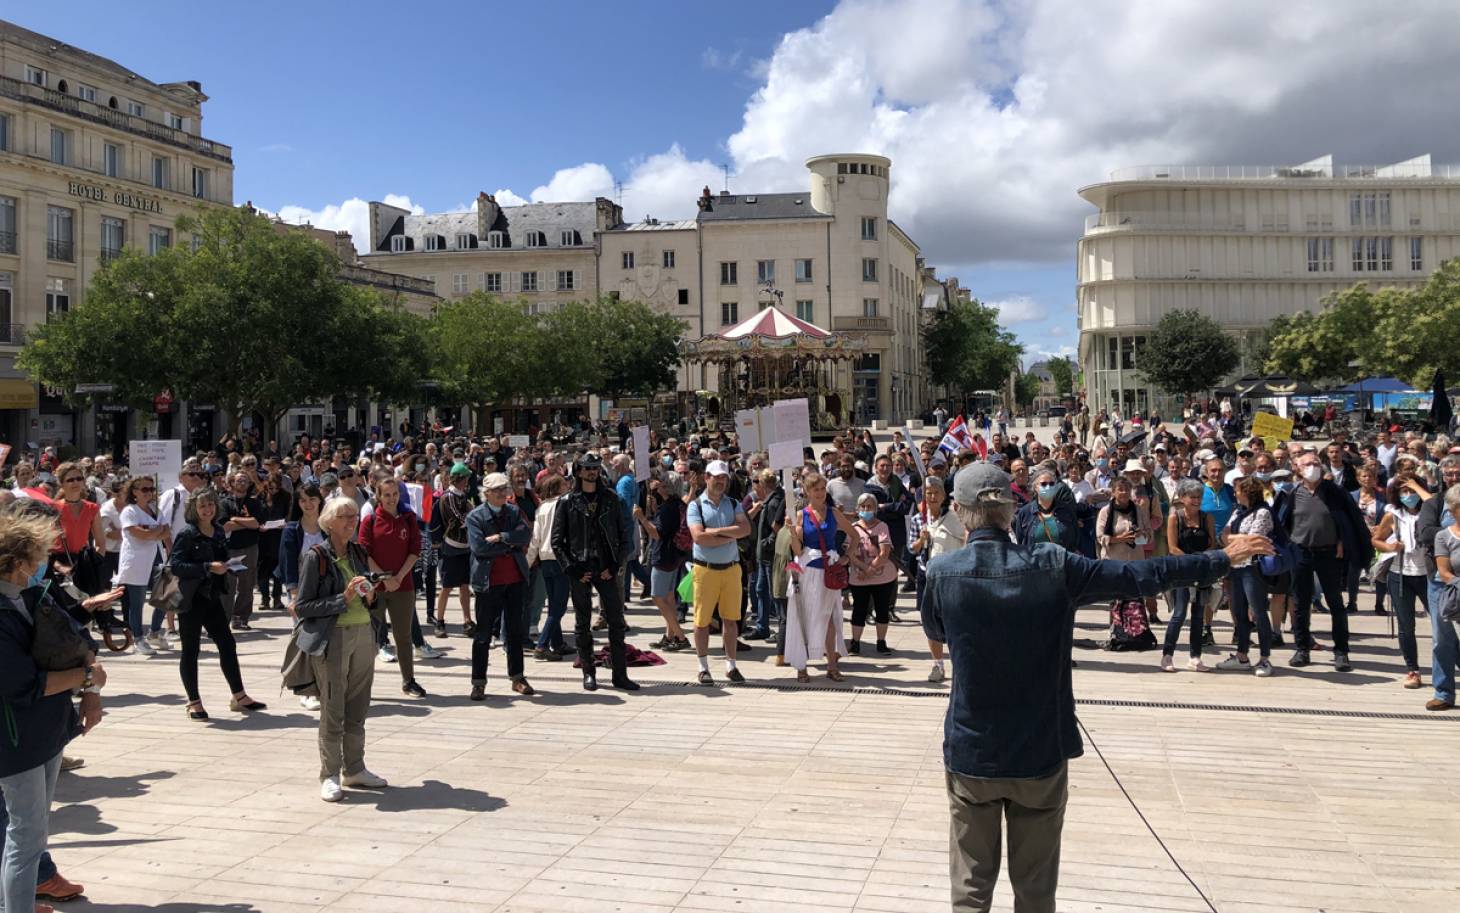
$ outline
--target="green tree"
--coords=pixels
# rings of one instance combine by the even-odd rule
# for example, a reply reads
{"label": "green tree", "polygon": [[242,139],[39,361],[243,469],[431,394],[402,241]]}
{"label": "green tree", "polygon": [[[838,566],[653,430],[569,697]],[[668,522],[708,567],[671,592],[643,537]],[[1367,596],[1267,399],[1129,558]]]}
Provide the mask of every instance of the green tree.
{"label": "green tree", "polygon": [[400,376],[420,366],[419,349],[398,352],[390,346],[411,323],[379,298],[339,280],[339,262],[333,251],[301,232],[280,231],[265,217],[245,209],[217,208],[178,219],[177,233],[194,239],[148,257],[131,250],[96,274],[82,304],[61,319],[37,327],[19,362],[41,381],[73,391],[77,383],[108,382],[116,387],[115,396],[134,406],[144,405],[164,389],[183,399],[216,403],[233,417],[234,429],[243,417],[257,412],[272,428],[294,404],[321,400],[337,395],[392,398],[401,392]]}
{"label": "green tree", "polygon": [[1278,318],[1268,327],[1267,356],[1264,365],[1267,370],[1307,380],[1347,381],[1356,379],[1376,367],[1378,352],[1372,344],[1372,334],[1382,311],[1389,307],[1395,294],[1394,290],[1371,291],[1363,282],[1326,296],[1317,314],[1304,311],[1290,317]]}
{"label": "green tree", "polygon": [[1062,398],[1070,395],[1073,390],[1076,369],[1072,361],[1065,357],[1058,357],[1047,360],[1046,366],[1054,386],[1056,395]]}
{"label": "green tree", "polygon": [[946,386],[958,392],[961,399],[973,390],[1000,390],[1018,364],[1023,349],[1014,336],[999,325],[997,309],[986,306],[976,300],[954,302],[947,311],[940,311],[923,329],[922,334],[930,377],[934,384]]}
{"label": "green tree", "polygon": [[1164,315],[1138,354],[1138,363],[1145,378],[1158,388],[1185,398],[1215,386],[1238,365],[1240,358],[1238,343],[1217,322],[1194,310],[1173,310]]}
{"label": "green tree", "polygon": [[1018,375],[1015,382],[1014,389],[1015,402],[1018,406],[1026,408],[1030,407],[1038,396],[1043,381],[1040,376],[1032,372],[1025,372]]}
{"label": "green tree", "polygon": [[528,315],[521,303],[504,301],[478,291],[470,295],[438,305],[431,318],[429,332],[433,376],[440,385],[442,398],[447,402],[476,406],[505,401],[517,395],[542,395],[553,391],[553,373],[545,362],[537,318]]}
{"label": "green tree", "polygon": [[1358,343],[1365,348],[1363,362],[1368,376],[1395,375],[1418,389],[1426,389],[1432,381],[1435,370],[1443,370],[1450,380],[1460,376],[1460,347],[1455,346],[1454,331],[1460,316],[1460,258],[1444,262],[1421,288],[1410,290],[1385,289],[1375,294],[1374,323]]}
{"label": "green tree", "polygon": [[579,327],[579,334],[587,337],[585,342],[596,354],[596,371],[590,389],[614,397],[629,395],[650,395],[659,390],[674,387],[679,359],[678,344],[687,326],[675,317],[655,310],[642,302],[605,297],[586,307],[590,318]]}

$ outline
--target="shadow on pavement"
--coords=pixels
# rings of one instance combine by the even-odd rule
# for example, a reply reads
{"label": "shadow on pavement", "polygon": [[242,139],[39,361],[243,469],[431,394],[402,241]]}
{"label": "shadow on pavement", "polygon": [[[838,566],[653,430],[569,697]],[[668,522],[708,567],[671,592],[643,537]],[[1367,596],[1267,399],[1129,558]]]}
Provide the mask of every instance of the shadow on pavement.
{"label": "shadow on pavement", "polygon": [[431,810],[452,810],[468,812],[491,812],[507,806],[506,800],[478,790],[455,787],[438,780],[426,780],[420,786],[392,787],[380,791],[346,789],[345,802],[359,802],[373,804],[380,812],[397,812]]}
{"label": "shadow on pavement", "polygon": [[56,786],[55,800],[58,805],[84,803],[104,798],[113,799],[136,798],[146,795],[152,787],[148,781],[162,781],[176,776],[176,771],[160,770],[131,776],[119,776],[113,777],[82,774],[61,778]]}

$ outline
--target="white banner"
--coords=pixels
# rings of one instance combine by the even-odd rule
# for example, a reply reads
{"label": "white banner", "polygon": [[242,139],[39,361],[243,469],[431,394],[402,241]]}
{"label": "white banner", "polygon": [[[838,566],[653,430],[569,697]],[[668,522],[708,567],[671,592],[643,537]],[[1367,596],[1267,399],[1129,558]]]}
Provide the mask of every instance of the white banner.
{"label": "white banner", "polygon": [[774,442],[797,442],[799,447],[811,446],[811,440],[808,399],[803,398],[777,401],[773,406]]}
{"label": "white banner", "polygon": [[156,478],[159,491],[164,491],[177,486],[181,463],[181,440],[136,440],[129,443],[129,469],[133,476],[152,476]]}
{"label": "white banner", "polygon": [[770,469],[794,469],[802,466],[804,459],[804,453],[801,441],[778,441],[771,443],[769,450]]}

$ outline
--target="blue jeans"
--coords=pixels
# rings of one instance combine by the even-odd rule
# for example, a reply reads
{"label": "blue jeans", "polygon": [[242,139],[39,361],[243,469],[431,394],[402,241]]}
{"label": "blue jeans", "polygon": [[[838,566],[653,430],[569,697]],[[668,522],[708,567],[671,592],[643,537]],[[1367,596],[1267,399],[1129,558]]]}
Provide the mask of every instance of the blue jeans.
{"label": "blue jeans", "polygon": [[[1453,702],[1455,697],[1455,673],[1457,664],[1460,660],[1460,638],[1454,625],[1441,619],[1437,610],[1430,613],[1433,639],[1432,662],[1432,675],[1435,699]],[[1429,605],[1438,607],[1440,600],[1440,590],[1445,585],[1436,581],[1432,576],[1428,582]]]}
{"label": "blue jeans", "polygon": [[153,609],[151,619],[150,628],[144,628],[143,615],[146,608],[146,597],[148,589],[147,585],[125,585],[123,598],[128,626],[131,630],[134,640],[139,640],[148,633],[154,633],[161,630],[166,613],[160,609]]}
{"label": "blue jeans", "polygon": [[752,577],[750,593],[757,631],[766,634],[770,628],[770,621],[775,612],[774,602],[771,593],[771,569],[769,564],[756,564]]}
{"label": "blue jeans", "polygon": [[1391,572],[1387,579],[1391,604],[1396,620],[1399,644],[1407,672],[1417,672],[1419,668],[1417,655],[1415,603],[1417,598],[1427,612],[1431,604],[1425,577],[1421,575],[1407,575]]}
{"label": "blue jeans", "polygon": [[1256,623],[1260,656],[1265,659],[1269,657],[1272,634],[1271,623],[1268,612],[1268,592],[1255,566],[1249,566],[1233,570],[1233,585],[1231,589],[1232,607],[1237,629],[1236,653],[1246,656],[1248,652],[1254,619]]}
{"label": "blue jeans", "polygon": [[1183,587],[1168,591],[1168,601],[1172,612],[1167,623],[1163,647],[1163,656],[1173,656],[1184,623],[1188,617],[1188,608],[1190,617],[1189,651],[1192,658],[1201,658],[1203,643],[1202,632],[1206,601],[1211,589]]}
{"label": "blue jeans", "polygon": [[562,650],[565,646],[561,622],[567,608],[569,596],[569,581],[562,571],[560,563],[553,559],[545,559],[539,565],[547,595],[547,617],[541,624],[537,644],[538,649],[552,648]]}
{"label": "blue jeans", "polygon": [[[62,757],[60,752],[43,764],[0,779],[0,788],[3,792],[8,819],[5,831],[3,863],[0,867],[0,898],[4,898],[4,910],[28,913],[34,909],[39,870],[46,855],[50,812]],[[50,867],[52,875],[55,871],[53,863]]]}

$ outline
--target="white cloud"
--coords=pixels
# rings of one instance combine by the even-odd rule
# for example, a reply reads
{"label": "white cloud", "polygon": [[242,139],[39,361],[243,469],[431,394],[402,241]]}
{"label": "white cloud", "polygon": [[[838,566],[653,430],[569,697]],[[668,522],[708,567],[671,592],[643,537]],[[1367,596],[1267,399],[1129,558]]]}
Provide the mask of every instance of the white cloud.
{"label": "white cloud", "polygon": [[1048,361],[1052,359],[1067,358],[1073,360],[1077,358],[1077,351],[1075,347],[1067,345],[1051,349],[1045,348],[1027,347],[1023,360],[1026,371],[1031,364],[1042,361]]}
{"label": "white cloud", "polygon": [[1049,327],[1047,331],[1049,336],[1056,337],[1063,337],[1067,331],[1067,327],[1063,325],[1057,324]]}
{"label": "white cloud", "polygon": [[531,193],[531,201],[536,202],[558,202],[591,200],[598,196],[612,197],[614,189],[614,177],[606,166],[594,161],[558,170],[547,184],[535,188]]}
{"label": "white cloud", "polygon": [[[366,251],[370,241],[368,202],[356,196],[338,204],[329,204],[318,210],[296,205],[285,205],[278,210],[277,216],[286,222],[294,224],[306,224],[335,231],[345,230],[350,232],[357,251]],[[417,213],[425,212],[422,207],[413,203],[408,195],[386,194],[381,202]]]}
{"label": "white cloud", "polygon": [[1047,318],[1048,312],[1046,307],[1028,295],[1016,295],[1004,299],[986,302],[990,306],[999,310],[1001,323],[1005,325],[1043,320]]}
{"label": "white cloud", "polygon": [[509,189],[502,188],[495,191],[493,195],[499,206],[505,207],[525,205],[530,201],[519,196]]}

